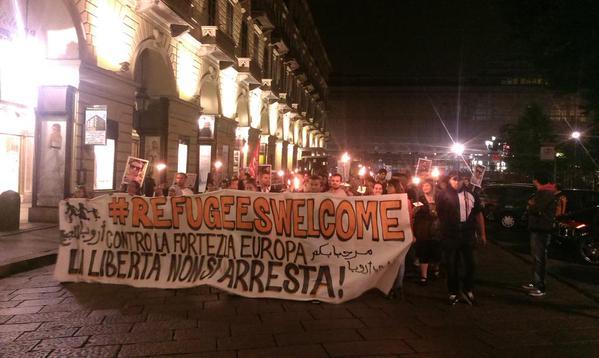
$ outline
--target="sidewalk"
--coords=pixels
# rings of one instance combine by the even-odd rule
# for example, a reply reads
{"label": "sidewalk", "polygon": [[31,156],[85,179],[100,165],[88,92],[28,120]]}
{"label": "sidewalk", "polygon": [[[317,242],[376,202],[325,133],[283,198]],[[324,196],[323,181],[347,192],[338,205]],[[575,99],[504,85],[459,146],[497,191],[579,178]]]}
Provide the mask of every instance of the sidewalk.
{"label": "sidewalk", "polygon": [[24,271],[54,263],[59,243],[60,243],[60,236],[57,224],[35,223],[22,223],[19,231],[5,232],[0,232],[0,277],[5,277],[15,273]]}

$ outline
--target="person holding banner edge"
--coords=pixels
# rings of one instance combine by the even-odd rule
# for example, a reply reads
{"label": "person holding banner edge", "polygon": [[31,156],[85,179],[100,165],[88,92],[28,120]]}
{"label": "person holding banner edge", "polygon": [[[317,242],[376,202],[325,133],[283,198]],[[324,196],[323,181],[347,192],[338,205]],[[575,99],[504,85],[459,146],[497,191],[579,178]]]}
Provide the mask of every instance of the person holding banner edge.
{"label": "person holding banner edge", "polygon": [[[476,243],[476,237],[475,233],[478,229],[479,237],[484,246],[486,242],[486,236],[485,223],[479,198],[465,189],[463,183],[463,179],[456,170],[448,174],[448,187],[438,195],[436,199],[438,216],[440,221],[440,229],[442,244],[447,259],[447,280],[449,304],[453,306],[461,300],[458,296],[461,292],[461,298],[471,306],[476,303],[473,291],[474,287],[474,276],[475,264],[473,251]],[[461,281],[458,269],[461,260],[464,265],[464,275]]]}

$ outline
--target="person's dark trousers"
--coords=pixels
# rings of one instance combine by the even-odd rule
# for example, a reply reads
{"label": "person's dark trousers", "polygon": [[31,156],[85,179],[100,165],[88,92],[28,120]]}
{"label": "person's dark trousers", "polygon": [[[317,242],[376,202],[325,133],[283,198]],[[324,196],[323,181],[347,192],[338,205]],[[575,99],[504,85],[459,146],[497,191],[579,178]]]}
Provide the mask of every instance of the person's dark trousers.
{"label": "person's dark trousers", "polygon": [[447,283],[449,294],[458,294],[460,290],[459,268],[461,260],[464,265],[464,276],[462,288],[464,292],[469,292],[473,290],[474,286],[474,274],[475,270],[474,249],[474,240],[473,233],[464,232],[459,234],[457,238],[449,239],[444,242],[444,246],[447,263]]}
{"label": "person's dark trousers", "polygon": [[533,262],[532,282],[537,289],[544,292],[545,290],[546,262],[547,260],[547,248],[549,244],[551,235],[550,233],[532,232],[530,234],[530,245]]}

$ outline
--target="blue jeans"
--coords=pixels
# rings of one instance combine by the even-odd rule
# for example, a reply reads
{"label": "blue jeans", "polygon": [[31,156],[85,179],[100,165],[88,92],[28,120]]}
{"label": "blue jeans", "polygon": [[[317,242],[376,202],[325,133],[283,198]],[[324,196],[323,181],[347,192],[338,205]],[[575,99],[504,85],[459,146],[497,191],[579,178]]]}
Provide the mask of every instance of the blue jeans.
{"label": "blue jeans", "polygon": [[533,259],[532,282],[535,286],[535,287],[541,291],[545,291],[546,261],[547,263],[547,248],[549,244],[551,236],[551,233],[531,232],[530,235],[530,241],[531,255]]}

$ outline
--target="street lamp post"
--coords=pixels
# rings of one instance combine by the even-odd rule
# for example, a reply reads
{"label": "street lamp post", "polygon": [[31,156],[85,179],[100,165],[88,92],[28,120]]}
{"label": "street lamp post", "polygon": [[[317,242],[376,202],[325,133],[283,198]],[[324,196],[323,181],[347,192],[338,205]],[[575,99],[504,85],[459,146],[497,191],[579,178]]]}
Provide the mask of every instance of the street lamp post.
{"label": "street lamp post", "polygon": [[574,166],[573,175],[574,173],[573,179],[571,183],[572,186],[574,181],[578,176],[578,163],[577,146],[580,140],[581,136],[581,132],[577,130],[575,130],[570,134],[570,138],[574,140]]}
{"label": "street lamp post", "polygon": [[348,164],[350,163],[351,159],[350,155],[346,152],[344,152],[341,157],[341,162],[343,165],[343,174],[344,180],[347,180],[349,176],[349,171]]}
{"label": "street lamp post", "polygon": [[455,169],[459,171],[460,167],[460,161],[458,157],[462,156],[465,150],[465,146],[462,144],[458,142],[454,142],[450,148],[451,152],[455,154],[455,161],[457,165]]}
{"label": "street lamp post", "polygon": [[219,185],[217,186],[220,186],[221,180],[220,174],[220,169],[221,169],[223,165],[222,161],[218,160],[216,161],[215,161],[214,165],[216,172],[216,176],[215,174],[216,183],[214,183]]}

